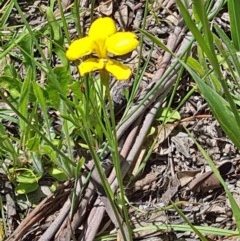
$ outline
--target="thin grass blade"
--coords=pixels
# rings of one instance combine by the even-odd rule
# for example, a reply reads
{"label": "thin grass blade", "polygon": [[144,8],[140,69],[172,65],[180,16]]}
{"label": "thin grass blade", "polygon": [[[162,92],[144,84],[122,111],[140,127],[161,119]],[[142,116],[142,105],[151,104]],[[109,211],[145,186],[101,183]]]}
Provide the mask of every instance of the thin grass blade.
{"label": "thin grass blade", "polygon": [[232,40],[234,45],[238,52],[239,51],[240,51],[240,16],[239,12],[240,6],[240,1],[238,0],[228,0],[228,8],[230,20],[230,24],[231,34]]}

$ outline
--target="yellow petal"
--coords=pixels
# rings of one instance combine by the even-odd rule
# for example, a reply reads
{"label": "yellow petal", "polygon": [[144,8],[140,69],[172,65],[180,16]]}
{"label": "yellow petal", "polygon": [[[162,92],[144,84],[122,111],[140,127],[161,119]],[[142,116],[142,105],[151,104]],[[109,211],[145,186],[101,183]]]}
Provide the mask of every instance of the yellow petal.
{"label": "yellow petal", "polygon": [[131,69],[127,66],[117,61],[113,60],[108,60],[105,67],[107,71],[111,73],[116,79],[120,80],[124,80],[129,79],[129,78],[131,74]]}
{"label": "yellow petal", "polygon": [[103,59],[91,58],[88,59],[84,61],[78,66],[81,77],[82,76],[87,73],[97,70],[100,70],[104,68],[105,64]]}
{"label": "yellow petal", "polygon": [[66,55],[69,60],[75,60],[84,56],[92,53],[94,49],[94,44],[90,37],[86,37],[76,40],[72,43],[70,45],[67,51],[66,50]]}
{"label": "yellow petal", "polygon": [[108,38],[106,42],[106,48],[108,52],[118,56],[126,54],[132,51],[139,45],[139,40],[138,42],[137,37],[134,33],[130,32],[118,32]]}
{"label": "yellow petal", "polygon": [[102,39],[106,39],[108,37],[112,35],[117,32],[116,26],[112,18],[106,17],[102,17],[104,18],[99,18],[93,22],[91,26],[90,27],[89,31],[88,36],[94,40]]}

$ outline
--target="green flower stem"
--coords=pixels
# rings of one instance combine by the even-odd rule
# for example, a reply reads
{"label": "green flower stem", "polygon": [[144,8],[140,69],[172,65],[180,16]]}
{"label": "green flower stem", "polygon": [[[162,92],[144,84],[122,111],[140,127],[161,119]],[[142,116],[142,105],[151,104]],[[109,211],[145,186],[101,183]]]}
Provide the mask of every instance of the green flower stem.
{"label": "green flower stem", "polygon": [[[94,106],[94,103],[87,99],[85,109],[82,113],[83,119],[84,132],[82,134],[85,141],[88,146],[89,150],[94,161],[95,166],[102,184],[104,190],[108,199],[117,222],[125,241],[127,241],[126,236],[124,232],[124,230],[122,226],[122,222],[116,204],[115,206],[114,198],[114,194],[111,188],[104,171],[101,164],[101,160],[96,151],[93,144],[94,142],[91,130],[91,122],[89,122],[88,109],[89,109],[88,105],[90,104],[90,105]],[[97,108],[95,111],[97,115],[98,115],[99,110]],[[105,133],[106,136],[108,136],[108,133]],[[100,122],[99,116],[96,118],[98,118]],[[109,123],[107,123],[108,125],[109,127]],[[101,127],[104,128],[104,126]]]}
{"label": "green flower stem", "polygon": [[120,202],[119,204],[122,208],[126,225],[128,229],[129,238],[128,241],[132,240],[132,232],[131,227],[129,221],[128,212],[126,206],[124,191],[123,186],[123,180],[120,163],[120,157],[118,147],[118,146],[115,117],[114,110],[113,102],[111,97],[110,88],[110,82],[109,84],[110,78],[109,73],[105,71],[102,71],[100,75],[102,83],[104,84],[105,88],[105,96],[108,101],[110,114],[111,128],[110,132],[111,132],[109,141],[111,148],[113,163],[115,168],[117,180],[118,180],[119,191],[120,197],[118,201]]}

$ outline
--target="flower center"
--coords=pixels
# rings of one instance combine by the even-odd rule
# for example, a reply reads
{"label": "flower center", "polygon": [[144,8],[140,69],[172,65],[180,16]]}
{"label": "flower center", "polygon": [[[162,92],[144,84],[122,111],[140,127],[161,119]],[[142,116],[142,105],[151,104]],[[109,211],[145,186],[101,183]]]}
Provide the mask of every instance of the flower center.
{"label": "flower center", "polygon": [[95,51],[99,59],[100,58],[106,59],[108,57],[107,55],[107,51],[105,45],[105,39],[102,39],[100,38],[94,41],[95,45]]}

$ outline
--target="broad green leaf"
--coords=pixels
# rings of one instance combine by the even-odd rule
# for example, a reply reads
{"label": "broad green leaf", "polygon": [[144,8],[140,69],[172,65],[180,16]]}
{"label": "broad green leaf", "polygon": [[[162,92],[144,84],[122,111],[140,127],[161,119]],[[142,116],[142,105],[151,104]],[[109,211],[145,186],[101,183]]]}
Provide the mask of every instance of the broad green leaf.
{"label": "broad green leaf", "polygon": [[66,181],[68,178],[66,174],[61,170],[58,168],[51,168],[47,170],[48,174],[50,175],[59,181]]}
{"label": "broad green leaf", "polygon": [[57,158],[56,154],[50,146],[46,145],[41,145],[40,148],[40,153],[43,155],[47,155],[50,159],[52,162],[57,163],[58,161],[57,162]]}
{"label": "broad green leaf", "polygon": [[24,171],[19,171],[21,172],[17,171],[21,169],[16,169],[16,172],[19,172],[15,175],[17,175],[16,180],[19,183],[34,183],[38,182],[38,180],[42,177],[39,175],[34,174],[32,170],[29,169],[28,171],[27,169]]}
{"label": "broad green leaf", "polygon": [[[60,23],[55,17],[51,7],[47,8],[47,17],[50,29],[50,32],[51,36],[49,44],[51,45],[50,49],[54,51],[60,59],[62,64],[65,66],[69,65],[68,64],[68,60],[67,60],[65,52],[66,50],[64,47],[64,40]],[[62,20],[64,21],[63,18]]]}
{"label": "broad green leaf", "polygon": [[28,139],[26,145],[29,150],[33,151],[38,152],[38,151],[40,144],[40,137],[37,135],[33,136],[33,137]]}
{"label": "broad green leaf", "polygon": [[156,120],[161,121],[165,123],[170,123],[181,119],[181,117],[178,111],[176,111],[170,108],[171,109],[167,108],[161,108],[156,115]]}
{"label": "broad green leaf", "polygon": [[16,187],[16,192],[19,194],[26,194],[36,191],[39,187],[38,183],[34,182],[36,183],[19,183]]}

